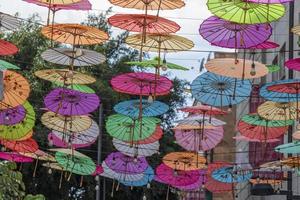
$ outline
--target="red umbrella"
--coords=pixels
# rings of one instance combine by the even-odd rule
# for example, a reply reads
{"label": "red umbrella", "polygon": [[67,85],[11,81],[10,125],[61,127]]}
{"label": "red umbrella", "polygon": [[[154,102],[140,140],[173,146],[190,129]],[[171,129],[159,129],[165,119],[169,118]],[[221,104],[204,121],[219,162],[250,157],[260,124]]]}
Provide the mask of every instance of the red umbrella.
{"label": "red umbrella", "polygon": [[143,140],[135,141],[133,141],[133,144],[139,144],[137,145],[144,144],[148,144],[153,143],[159,140],[163,135],[163,131],[161,127],[159,126],[157,126],[156,129],[152,135],[147,138]]}
{"label": "red umbrella", "polygon": [[186,107],[179,109],[180,110],[184,112],[187,112],[195,114],[201,114],[206,115],[204,114],[211,115],[223,115],[228,113],[228,112],[215,107],[203,105],[198,105],[194,106]]}
{"label": "red umbrella", "polygon": [[4,40],[1,40],[0,38],[0,56],[4,56],[13,55],[17,53],[19,49],[13,44]]}
{"label": "red umbrella", "polygon": [[300,90],[300,82],[290,82],[292,83],[288,83],[276,84],[268,86],[267,89],[269,91],[284,93],[293,94],[298,94]]}
{"label": "red umbrella", "polygon": [[2,145],[9,149],[13,151],[25,153],[33,153],[37,151],[39,147],[38,146],[37,142],[34,139],[30,138],[29,139],[21,141],[5,140],[0,140],[1,145]]}

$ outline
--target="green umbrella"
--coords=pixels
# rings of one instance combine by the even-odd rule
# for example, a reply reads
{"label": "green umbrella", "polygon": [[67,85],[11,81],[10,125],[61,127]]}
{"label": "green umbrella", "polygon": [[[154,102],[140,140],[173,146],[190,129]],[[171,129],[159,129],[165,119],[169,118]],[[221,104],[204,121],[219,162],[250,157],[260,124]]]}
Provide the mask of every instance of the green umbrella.
{"label": "green umbrella", "polygon": [[223,19],[234,22],[242,24],[254,24],[267,23],[275,21],[282,17],[285,13],[285,9],[284,5],[280,4],[263,4],[253,3],[242,0],[233,0],[229,1],[219,0],[208,0],[207,5],[209,10],[215,15]]}
{"label": "green umbrella", "polygon": [[124,115],[119,114],[115,114],[108,117],[108,119],[106,123],[106,129],[109,134],[113,137],[123,141],[137,141],[142,140],[147,138],[153,134],[155,130],[157,125],[161,121],[157,118],[151,117],[143,117],[141,121],[142,121],[142,123],[137,119],[135,120],[131,118]]}
{"label": "green umbrella", "polygon": [[0,70],[15,69],[21,69],[19,67],[3,60],[0,60]]}
{"label": "green umbrella", "polygon": [[[85,93],[87,93],[94,94],[95,92],[95,90],[94,90],[88,86],[84,85],[76,84],[72,84],[74,85],[66,85],[65,86],[69,89],[71,89]],[[53,83],[54,87],[63,87],[64,85],[64,84],[63,83],[55,82]]]}
{"label": "green umbrella", "polygon": [[84,157],[68,154],[60,152],[56,152],[55,154],[55,158],[59,165],[60,165],[66,170],[71,172],[75,174],[84,175],[89,175],[93,174],[96,169],[96,165],[92,160],[91,158],[84,156]]}
{"label": "green umbrella", "polygon": [[33,107],[26,101],[23,105],[26,111],[26,113],[25,117],[20,123],[12,125],[0,125],[0,137],[4,139],[11,140],[16,140],[22,138],[27,135],[29,131],[31,131],[35,124],[35,119],[36,121],[35,114]]}
{"label": "green umbrella", "polygon": [[[126,64],[131,65],[133,65],[141,67],[146,67],[157,68],[159,64],[159,58],[157,57],[153,58],[155,59],[149,60],[145,60],[140,62],[138,61],[126,62]],[[161,68],[166,68],[178,70],[185,70],[185,71],[189,70],[189,69],[182,66],[176,64],[170,63],[163,61],[161,61]]]}
{"label": "green umbrella", "polygon": [[271,73],[276,72],[280,70],[280,67],[277,65],[267,65],[267,67],[269,71],[269,73]]}
{"label": "green umbrella", "polygon": [[267,120],[261,117],[257,114],[256,113],[254,114],[250,114],[244,115],[241,119],[241,121],[243,121],[249,124],[260,126],[276,127],[280,127],[285,126],[292,125],[294,121],[292,120]]}

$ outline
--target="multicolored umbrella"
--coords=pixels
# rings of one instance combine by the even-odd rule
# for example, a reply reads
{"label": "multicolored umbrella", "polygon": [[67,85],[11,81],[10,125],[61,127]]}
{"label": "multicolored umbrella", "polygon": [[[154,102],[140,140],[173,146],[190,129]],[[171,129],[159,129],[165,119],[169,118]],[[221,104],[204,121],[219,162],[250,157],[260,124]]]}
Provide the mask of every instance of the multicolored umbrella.
{"label": "multicolored umbrella", "polygon": [[19,70],[20,68],[19,67],[15,65],[10,63],[3,60],[0,60],[0,70],[4,71],[5,70],[10,69]]}
{"label": "multicolored umbrella", "polygon": [[5,125],[13,125],[19,123],[24,119],[26,115],[26,111],[23,105],[19,105],[19,106],[13,108],[9,108],[4,110],[0,110],[0,124]]}
{"label": "multicolored umbrella", "polygon": [[15,45],[11,43],[4,40],[0,39],[0,56],[8,56],[16,54],[19,50]]}
{"label": "multicolored umbrella", "polygon": [[208,178],[207,176],[207,180],[205,184],[205,188],[209,191],[213,193],[223,193],[232,191],[234,187],[232,184],[233,183],[225,183],[217,181],[209,176]]}
{"label": "multicolored umbrella", "polygon": [[276,147],[275,150],[276,151],[281,153],[292,154],[296,154],[300,153],[300,143],[297,141],[295,141],[295,142],[283,144]]}
{"label": "multicolored umbrella", "polygon": [[233,78],[222,76],[217,75],[209,72],[206,72],[199,76],[192,82],[191,87],[192,94],[194,98],[201,102],[214,106],[228,106],[237,104],[243,101],[249,97],[252,87],[250,81]]}
{"label": "multicolored umbrella", "polygon": [[[181,120],[175,121],[181,125],[188,125],[197,126],[201,128],[202,125],[202,128],[204,124],[204,126],[222,126],[226,124],[227,123],[218,119],[209,117],[210,116],[198,115],[192,115],[190,116],[185,118]],[[194,128],[189,128],[192,129]]]}
{"label": "multicolored umbrella", "polygon": [[229,1],[224,2],[223,0],[208,0],[207,5],[209,10],[215,15],[223,19],[241,24],[256,24],[267,23],[271,22],[276,21],[280,18],[285,14],[285,7],[281,4],[259,4],[241,0]]}
{"label": "multicolored umbrella", "polygon": [[176,170],[181,170],[186,171],[197,170],[201,169],[206,168],[205,162],[206,164],[206,159],[203,157],[197,154],[189,152],[173,152],[164,156],[162,160],[164,164]]}
{"label": "multicolored umbrella", "polygon": [[141,179],[134,181],[124,181],[120,180],[120,184],[121,183],[126,186],[135,187],[140,187],[150,184],[150,182],[154,179],[155,173],[154,175],[154,171],[150,166],[144,171],[143,176]]}
{"label": "multicolored umbrella", "polygon": [[6,160],[11,162],[24,163],[29,163],[33,162],[33,159],[25,156],[23,156],[15,152],[0,152],[0,159]]}
{"label": "multicolored umbrella", "polygon": [[194,106],[190,106],[178,109],[184,112],[188,112],[194,114],[208,115],[210,116],[213,115],[224,115],[228,113],[228,112],[215,107],[204,105],[198,105]]}
{"label": "multicolored umbrella", "polygon": [[271,36],[272,32],[272,27],[268,24],[254,24],[256,25],[239,24],[225,20],[215,16],[212,16],[207,19],[200,25],[199,32],[202,37],[213,45],[227,48],[242,49],[246,49],[260,44],[265,41]]}
{"label": "multicolored umbrella", "polygon": [[187,185],[181,186],[173,186],[176,188],[180,190],[187,191],[194,191],[200,188],[203,188],[206,183],[207,179],[206,174],[206,170],[198,170],[200,174],[200,177],[199,178],[195,183]]}
{"label": "multicolored umbrella", "polygon": [[183,0],[175,0],[177,1],[171,0],[162,0],[164,1],[158,0],[109,0],[110,3],[121,7],[127,8],[131,8],[143,10],[171,10],[180,8],[184,6],[185,4]]}
{"label": "multicolored umbrella", "polygon": [[57,87],[62,87],[78,91],[85,93],[91,94],[95,94],[96,93],[95,90],[88,86],[84,85],[77,84],[65,85],[62,83],[56,83],[58,82],[54,83],[54,87],[56,88]]}
{"label": "multicolored umbrella", "polygon": [[50,0],[51,2],[51,4],[48,0],[48,2],[44,2],[39,0],[22,0],[29,3],[33,3],[40,6],[47,7],[54,12],[58,11],[59,10],[91,10],[92,8],[92,7],[91,3],[87,0],[79,0],[72,1],[75,3],[70,3],[70,1],[63,1],[66,3],[62,4],[59,4],[59,0],[55,2],[58,3],[58,4],[52,3],[56,1]]}
{"label": "multicolored umbrella", "polygon": [[139,117],[141,114],[141,116],[150,117],[157,116],[161,115],[165,113],[169,110],[169,106],[163,102],[157,101],[150,102],[144,99],[141,100],[143,101],[137,100],[133,100],[125,101],[121,102],[114,106],[114,109],[117,113],[125,115],[135,119]]}
{"label": "multicolored umbrella", "polygon": [[163,131],[161,127],[158,125],[157,124],[155,131],[148,137],[142,140],[134,141],[133,140],[132,144],[146,144],[153,143],[159,140],[160,140],[163,135]]}
{"label": "multicolored umbrella", "polygon": [[46,161],[51,162],[55,162],[55,158],[51,155],[47,153],[40,150],[35,151],[37,152],[31,153],[26,153],[20,152],[20,154],[26,157],[32,158],[34,159]]}
{"label": "multicolored umbrella", "polygon": [[246,122],[246,123],[258,126],[263,126],[276,127],[280,127],[292,125],[295,122],[292,120],[268,120],[260,116],[256,113],[249,113],[251,114],[247,114],[243,116],[242,115],[241,121]]}
{"label": "multicolored umbrella", "polygon": [[236,166],[233,166],[229,167],[223,167],[213,171],[211,175],[213,179],[225,183],[236,183],[248,181],[252,176],[253,175],[251,171],[249,170],[242,169]]}
{"label": "multicolored umbrella", "polygon": [[99,105],[100,101],[98,96],[95,94],[90,94],[84,93],[74,90],[63,88],[59,88],[52,90],[44,99],[44,101],[46,108],[53,112],[57,113],[61,115],[65,115],[69,116],[74,115],[86,115],[96,110]]}
{"label": "multicolored umbrella", "polygon": [[114,90],[118,92],[134,95],[141,95],[146,96],[157,95],[155,96],[165,95],[169,93],[172,86],[172,81],[165,77],[161,76],[157,77],[155,74],[151,73],[139,72],[135,72],[137,73],[127,73],[119,75],[111,79],[111,84]]}
{"label": "multicolored umbrella", "polygon": [[258,114],[262,117],[269,120],[292,120],[297,119],[298,116],[300,111],[297,108],[297,104],[294,102],[278,102],[266,101],[266,102],[260,105],[257,110]]}
{"label": "multicolored umbrella", "polygon": [[18,152],[29,153],[33,153],[37,151],[39,147],[37,143],[34,139],[31,138],[26,140],[21,141],[9,140],[5,140],[1,139],[0,141],[1,145],[2,145],[7,148],[13,151]]}
{"label": "multicolored umbrella", "polygon": [[21,22],[17,17],[4,13],[0,12],[0,29],[6,31],[6,30],[11,31],[13,31],[17,29],[21,26]]}

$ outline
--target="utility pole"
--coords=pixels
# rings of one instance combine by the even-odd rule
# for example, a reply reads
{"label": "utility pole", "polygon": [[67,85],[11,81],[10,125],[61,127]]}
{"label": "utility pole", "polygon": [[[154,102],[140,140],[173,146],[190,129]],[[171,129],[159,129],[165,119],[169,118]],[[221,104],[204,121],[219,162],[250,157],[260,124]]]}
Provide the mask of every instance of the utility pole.
{"label": "utility pole", "polygon": [[[99,165],[101,164],[102,156],[101,157],[102,151],[102,142],[103,124],[103,107],[102,103],[100,103],[99,110],[99,134],[98,139],[97,156],[97,165]],[[97,186],[96,195],[96,200],[100,200],[101,198],[101,186],[100,175],[97,175],[96,188]],[[105,196],[105,190],[103,190],[103,196]],[[101,199],[104,200],[105,198]]]}

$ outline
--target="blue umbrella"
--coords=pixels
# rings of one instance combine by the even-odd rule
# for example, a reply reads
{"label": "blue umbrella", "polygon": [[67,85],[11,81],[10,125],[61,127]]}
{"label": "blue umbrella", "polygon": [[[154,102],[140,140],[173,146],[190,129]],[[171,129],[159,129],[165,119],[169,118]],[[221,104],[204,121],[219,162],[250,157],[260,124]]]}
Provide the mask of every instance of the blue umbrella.
{"label": "blue umbrella", "polygon": [[300,86],[300,79],[289,79],[287,80],[280,80],[271,82],[264,85],[260,88],[260,96],[261,96],[265,99],[276,102],[294,102],[299,101],[300,97],[300,96],[297,95],[300,95],[300,87],[298,88],[293,88],[296,89],[294,90],[299,89],[299,93],[297,94],[293,94],[284,92],[284,88],[283,87],[282,92],[278,92],[269,90],[268,87],[277,85],[281,84],[296,83],[296,85]]}
{"label": "blue umbrella", "polygon": [[140,187],[148,184],[153,180],[154,176],[154,170],[149,166],[145,171],[142,179],[135,181],[121,181],[119,182],[126,186]]}
{"label": "blue umbrella", "polygon": [[[169,106],[166,104],[159,101],[155,101],[151,102],[148,101],[143,99],[141,103],[142,109],[142,116],[151,117],[161,115],[165,113],[169,110]],[[114,109],[117,113],[122,114],[128,116],[132,118],[136,118],[139,117],[140,107],[140,100],[128,100],[130,101],[125,101],[121,102],[114,106]]]}
{"label": "blue umbrella", "polygon": [[275,146],[275,151],[277,152],[291,154],[296,154],[300,153],[300,142],[291,142],[293,143],[288,143],[280,145],[276,147]]}
{"label": "blue umbrella", "polygon": [[226,106],[238,104],[250,96],[251,88],[252,90],[251,82],[248,80],[244,80],[233,78],[218,75],[208,72],[206,72],[196,78],[192,83],[191,88],[192,94],[196,100],[209,105],[216,106]]}
{"label": "blue umbrella", "polygon": [[253,175],[251,171],[249,170],[242,169],[237,167],[229,166],[231,167],[223,167],[218,169],[214,171],[213,172],[211,176],[216,180],[220,182],[227,183],[236,183],[248,181],[252,176]]}

